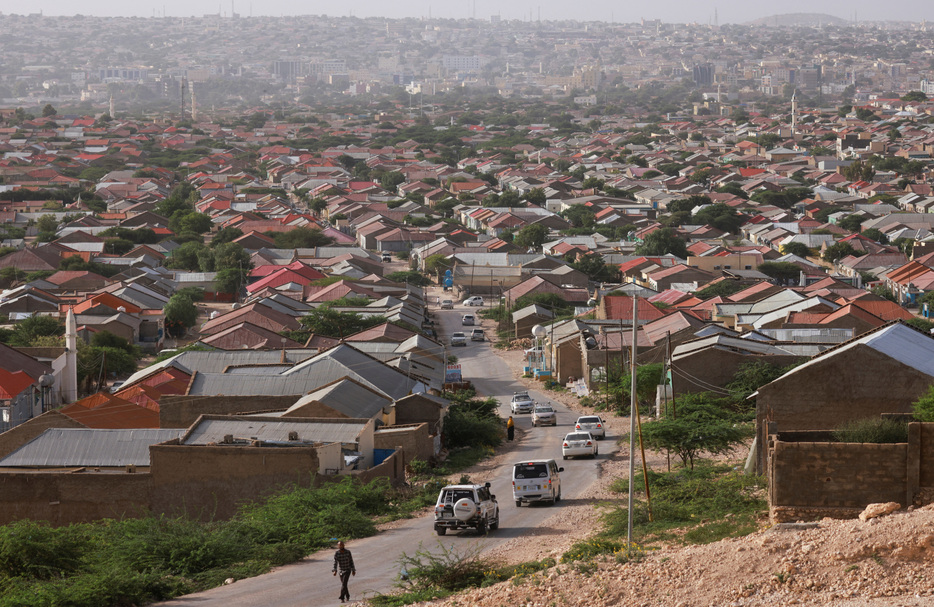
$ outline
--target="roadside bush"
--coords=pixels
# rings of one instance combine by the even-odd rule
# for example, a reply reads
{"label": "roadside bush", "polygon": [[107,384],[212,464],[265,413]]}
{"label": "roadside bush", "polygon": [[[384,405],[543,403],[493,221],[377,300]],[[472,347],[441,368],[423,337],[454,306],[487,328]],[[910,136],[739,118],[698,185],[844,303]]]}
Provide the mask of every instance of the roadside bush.
{"label": "roadside bush", "polygon": [[444,425],[445,446],[449,449],[455,449],[480,445],[495,447],[502,442],[503,434],[502,426],[498,418],[483,416],[474,411],[452,406],[446,415]]}
{"label": "roadside bush", "polygon": [[574,543],[561,557],[561,563],[568,563],[576,561],[589,560],[599,555],[606,554],[614,554],[618,552],[624,547],[620,542],[605,539],[593,538]]}
{"label": "roadside bush", "polygon": [[481,546],[476,544],[465,548],[460,552],[454,547],[448,548],[439,542],[437,552],[431,552],[420,547],[412,556],[404,552],[398,560],[400,567],[400,587],[414,591],[434,589],[449,591],[457,591],[481,585],[488,571],[493,570],[498,564],[491,559],[481,556]]}
{"label": "roadside bush", "polygon": [[20,577],[47,580],[77,571],[82,568],[80,557],[86,547],[86,538],[80,526],[75,526],[55,529],[45,524],[28,520],[23,520],[0,527],[0,579]]}
{"label": "roadside bush", "polygon": [[883,418],[866,418],[847,422],[833,431],[833,437],[835,441],[849,443],[904,443],[908,441],[908,427],[907,422]]}

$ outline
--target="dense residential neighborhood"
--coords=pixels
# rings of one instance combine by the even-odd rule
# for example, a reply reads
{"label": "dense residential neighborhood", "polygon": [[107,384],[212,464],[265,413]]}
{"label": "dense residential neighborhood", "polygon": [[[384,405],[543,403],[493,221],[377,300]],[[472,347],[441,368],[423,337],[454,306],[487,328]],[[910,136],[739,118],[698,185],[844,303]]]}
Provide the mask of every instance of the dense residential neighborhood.
{"label": "dense residential neighborhood", "polygon": [[[504,55],[431,59],[379,50],[379,68],[334,60],[257,56],[257,64],[146,73],[101,68],[100,78],[67,64],[32,91],[29,77],[0,80],[0,417],[0,524],[32,519],[58,526],[151,514],[208,521],[232,519],[242,502],[273,494],[284,485],[319,487],[349,479],[402,486],[464,445],[457,407],[488,407],[499,443],[500,408],[519,381],[570,398],[582,412],[629,417],[631,395],[649,426],[693,407],[718,407],[753,428],[746,472],[768,483],[768,515],[773,523],[857,516],[870,503],[893,502],[904,508],[931,502],[934,460],[924,442],[932,428],[912,418],[934,382],[934,93],[927,25],[904,28],[761,26],[782,56],[781,32],[797,32],[810,53],[824,35],[836,48],[825,65],[745,57],[751,26],[678,27],[648,23],[516,34]],[[437,25],[364,20],[355,27],[384,34],[377,47],[417,29],[421,42],[464,41],[471,27],[504,37],[500,22]],[[488,394],[460,363],[465,351],[490,360],[516,352],[522,371]],[[850,58],[843,50],[856,35],[872,40],[901,36],[919,47],[907,57]],[[831,433],[864,419],[904,424],[904,441],[831,441]],[[595,52],[591,62],[569,59],[562,78],[521,61],[546,39],[553,52]],[[76,24],[65,18],[0,15],[0,21],[21,36],[28,25],[57,26],[70,37]],[[268,77],[269,95],[234,104],[219,83],[244,78],[250,89]],[[635,52],[632,61],[610,64],[604,36]],[[126,96],[150,86],[163,92],[135,108]],[[232,28],[267,32],[266,20],[234,19]],[[696,50],[693,70],[662,49]],[[692,471],[698,450],[677,453]],[[867,472],[860,463],[878,457],[885,462]]]}

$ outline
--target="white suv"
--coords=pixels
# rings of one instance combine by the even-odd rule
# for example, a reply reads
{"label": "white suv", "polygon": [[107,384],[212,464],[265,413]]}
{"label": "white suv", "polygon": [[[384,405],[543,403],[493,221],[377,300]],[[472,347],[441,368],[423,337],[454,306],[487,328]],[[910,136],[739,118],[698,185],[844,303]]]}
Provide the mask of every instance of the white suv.
{"label": "white suv", "polygon": [[532,413],[534,406],[534,402],[527,392],[515,392],[510,404],[511,411],[513,414],[524,413]]}
{"label": "white suv", "polygon": [[495,497],[490,492],[490,482],[483,485],[472,484],[466,485],[448,485],[441,490],[435,507],[434,529],[439,536],[444,536],[447,530],[476,529],[479,534],[484,534],[489,530],[496,530],[499,526],[499,507]]}

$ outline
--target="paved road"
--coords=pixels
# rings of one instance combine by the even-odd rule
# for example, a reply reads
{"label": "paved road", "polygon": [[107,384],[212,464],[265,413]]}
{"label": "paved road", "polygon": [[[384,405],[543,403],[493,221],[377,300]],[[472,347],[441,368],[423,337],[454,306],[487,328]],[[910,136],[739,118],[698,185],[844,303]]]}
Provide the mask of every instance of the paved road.
{"label": "paved road", "polygon": [[[525,438],[515,446],[516,461],[527,459],[556,458],[566,470],[562,475],[562,501],[555,506],[545,504],[516,508],[511,495],[511,469],[508,465],[494,472],[491,490],[501,504],[501,528],[480,539],[474,532],[463,531],[439,537],[434,533],[430,516],[405,521],[398,527],[373,537],[346,542],[353,554],[358,571],[349,584],[353,598],[392,590],[399,567],[396,561],[401,553],[413,554],[420,545],[429,550],[437,548],[439,542],[448,547],[462,547],[479,542],[484,549],[495,547],[509,539],[522,536],[529,530],[540,525],[565,503],[569,502],[596,479],[599,460],[560,460],[560,442],[576,419],[576,414],[554,401],[559,418],[557,427],[532,428],[529,414],[515,416],[517,429],[524,429]],[[333,551],[326,550],[311,555],[300,562],[280,568],[266,575],[238,581],[234,584],[183,597],[160,604],[171,607],[308,607],[338,604],[339,582],[331,574]],[[501,415],[509,416],[509,401],[514,391],[523,389],[488,343],[469,342],[467,346],[449,350],[460,358],[465,378],[472,380],[480,394],[497,397],[501,403]],[[451,332],[472,328],[461,326],[461,316],[468,311],[476,313],[477,308],[468,309],[458,304],[454,310],[439,311],[434,303],[436,326],[440,338],[448,344]],[[601,443],[601,458],[614,448],[613,436]],[[547,393],[531,391],[532,397],[540,402],[548,401]],[[493,333],[492,328],[486,327],[487,334]]]}

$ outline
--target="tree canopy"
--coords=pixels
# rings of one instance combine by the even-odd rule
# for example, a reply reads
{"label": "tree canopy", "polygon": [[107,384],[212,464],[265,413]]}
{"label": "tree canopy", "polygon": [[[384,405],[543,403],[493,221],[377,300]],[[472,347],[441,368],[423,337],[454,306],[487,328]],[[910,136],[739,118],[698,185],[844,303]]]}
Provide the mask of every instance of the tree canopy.
{"label": "tree canopy", "polygon": [[638,244],[635,251],[637,255],[659,255],[672,254],[682,259],[686,259],[688,255],[685,241],[675,235],[671,228],[660,228],[646,235],[642,243]]}

